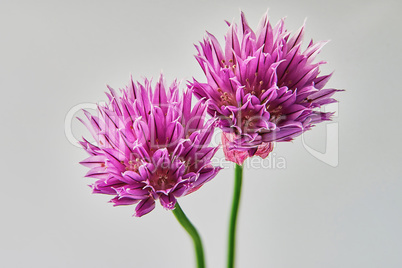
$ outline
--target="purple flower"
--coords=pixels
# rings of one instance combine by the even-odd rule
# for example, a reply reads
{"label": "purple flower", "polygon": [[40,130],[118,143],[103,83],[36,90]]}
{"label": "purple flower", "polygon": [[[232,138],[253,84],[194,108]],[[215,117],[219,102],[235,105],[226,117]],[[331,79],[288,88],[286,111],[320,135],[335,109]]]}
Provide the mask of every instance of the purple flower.
{"label": "purple flower", "polygon": [[81,144],[91,156],[80,163],[90,168],[86,176],[98,179],[92,186],[94,193],[108,194],[116,196],[110,201],[116,206],[137,204],[134,215],[139,217],[152,211],[155,206],[155,200],[159,199],[163,207],[167,209],[173,209],[177,198],[192,192],[196,190],[214,177],[221,168],[211,166],[211,159],[219,147],[208,147],[216,124],[216,120],[205,121],[206,109],[206,104],[202,102],[197,102],[192,110],[191,105],[192,92],[186,89],[184,93],[179,92],[178,85],[175,81],[169,88],[165,88],[162,74],[153,91],[150,81],[145,79],[144,84],[135,84],[131,78],[131,84],[120,90],[120,94],[111,88],[107,95],[110,103],[106,105],[98,105],[98,116],[94,116],[84,110],[87,120],[81,120],[90,131],[96,142],[92,143],[83,138]]}
{"label": "purple flower", "polygon": [[309,43],[306,49],[302,50],[301,46],[304,33],[304,24],[296,34],[291,36],[284,27],[283,19],[273,29],[265,13],[255,33],[249,26],[242,12],[241,15],[241,25],[227,23],[229,28],[225,38],[225,46],[223,50],[213,34],[207,33],[207,38],[197,46],[198,54],[196,58],[204,71],[208,83],[201,83],[195,80],[188,85],[194,89],[194,94],[204,102],[209,101],[208,110],[209,114],[219,118],[219,125],[223,131],[222,141],[226,158],[240,165],[247,157],[258,155],[264,158],[273,150],[272,142],[289,141],[311,128],[314,124],[330,119],[332,113],[321,112],[319,107],[337,101],[330,97],[338,90],[330,88],[322,89],[332,75],[319,76],[319,66],[325,62],[314,63],[314,59],[326,42]]}

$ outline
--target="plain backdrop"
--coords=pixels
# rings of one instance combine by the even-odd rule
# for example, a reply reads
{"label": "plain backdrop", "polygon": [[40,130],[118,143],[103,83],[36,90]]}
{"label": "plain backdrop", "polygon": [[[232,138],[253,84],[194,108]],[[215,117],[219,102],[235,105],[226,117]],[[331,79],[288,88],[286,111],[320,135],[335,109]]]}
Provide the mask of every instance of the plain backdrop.
{"label": "plain backdrop", "polygon": [[[195,267],[191,241],[170,212],[158,205],[153,212],[141,218],[132,217],[134,207],[113,207],[107,202],[111,197],[91,194],[90,184],[94,180],[83,177],[88,169],[77,164],[88,155],[70,142],[65,133],[65,118],[75,106],[105,101],[106,83],[117,89],[127,84],[131,73],[136,81],[144,77],[157,77],[162,69],[169,83],[176,77],[184,82],[192,77],[205,81],[201,69],[193,56],[196,51],[193,45],[204,38],[206,30],[216,35],[222,43],[227,27],[223,20],[239,21],[239,9],[243,10],[253,29],[269,7],[270,21],[274,23],[286,16],[286,28],[295,32],[307,17],[305,40],[330,40],[317,59],[329,61],[322,69],[323,74],[336,71],[327,86],[347,90],[336,95],[339,103],[332,127],[323,123],[293,142],[277,144],[269,166],[264,168],[246,168],[238,229],[237,267],[312,268],[397,268],[402,267],[401,109],[401,5],[396,1],[309,1],[74,1],[2,1],[0,5],[0,91],[1,108],[0,267],[173,267]],[[205,247],[208,267],[225,267],[227,222],[233,184],[233,169],[226,164],[226,169],[200,190],[179,200],[183,209],[201,232]],[[329,145],[338,142],[330,164],[317,157],[317,152],[325,154],[329,138]],[[68,124],[75,138],[86,135],[85,130],[75,119]]]}

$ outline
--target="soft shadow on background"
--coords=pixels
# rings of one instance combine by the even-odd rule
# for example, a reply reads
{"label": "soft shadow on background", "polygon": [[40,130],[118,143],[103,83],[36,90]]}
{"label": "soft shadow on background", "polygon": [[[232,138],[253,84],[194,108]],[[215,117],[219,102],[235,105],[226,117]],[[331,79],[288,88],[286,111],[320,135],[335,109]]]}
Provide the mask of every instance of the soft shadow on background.
{"label": "soft shadow on background", "polygon": [[[334,123],[338,130],[329,135],[333,142],[339,141],[333,166],[318,159],[311,152],[325,153],[328,125],[324,123],[290,143],[277,144],[268,167],[256,169],[246,168],[238,231],[238,267],[319,268],[402,267],[402,238],[401,121],[400,100],[402,96],[400,81],[401,5],[394,1],[282,1],[92,1],[1,1],[0,6],[0,22],[1,152],[1,191],[0,267],[192,267],[194,261],[191,241],[172,215],[159,206],[151,213],[141,218],[133,218],[134,207],[113,208],[106,196],[92,195],[89,186],[93,179],[83,178],[87,169],[77,164],[87,156],[84,151],[70,143],[65,134],[64,123],[67,113],[76,105],[105,101],[106,83],[117,89],[128,83],[130,74],[137,80],[145,76],[157,78],[162,69],[170,83],[176,76],[184,82],[193,76],[203,81],[202,71],[193,57],[196,51],[193,44],[201,40],[207,30],[222,40],[227,27],[223,20],[239,21],[239,9],[243,9],[251,26],[255,29],[260,18],[267,9],[273,23],[286,16],[286,28],[295,32],[307,17],[305,40],[330,40],[317,59],[329,61],[322,73],[335,72],[328,86],[347,90],[335,96],[340,100]],[[232,168],[227,168],[198,192],[180,199],[181,205],[203,235],[208,267],[224,267],[228,211],[232,188]],[[71,125],[76,139],[88,132],[74,119]]]}

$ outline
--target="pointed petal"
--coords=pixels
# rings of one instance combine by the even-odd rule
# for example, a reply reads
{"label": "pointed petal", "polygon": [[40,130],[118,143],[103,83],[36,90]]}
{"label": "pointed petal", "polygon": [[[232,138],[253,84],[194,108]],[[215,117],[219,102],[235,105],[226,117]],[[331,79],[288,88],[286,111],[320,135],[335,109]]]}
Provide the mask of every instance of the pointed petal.
{"label": "pointed petal", "polygon": [[155,200],[151,197],[146,198],[148,199],[144,199],[136,206],[135,210],[135,214],[132,216],[140,217],[152,211],[155,207]]}

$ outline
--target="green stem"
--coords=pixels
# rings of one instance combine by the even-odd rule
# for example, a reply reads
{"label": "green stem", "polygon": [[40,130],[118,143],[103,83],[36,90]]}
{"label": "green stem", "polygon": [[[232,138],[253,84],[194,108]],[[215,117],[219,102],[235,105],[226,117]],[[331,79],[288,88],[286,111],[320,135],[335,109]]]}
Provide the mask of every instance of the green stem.
{"label": "green stem", "polygon": [[203,247],[201,239],[196,229],[190,221],[182,210],[177,201],[175,207],[173,211],[173,213],[176,218],[183,227],[188,233],[191,237],[193,241],[196,258],[197,268],[205,268],[205,261]]}
{"label": "green stem", "polygon": [[234,192],[233,196],[231,212],[229,226],[228,244],[227,261],[227,268],[235,268],[235,253],[236,231],[236,225],[239,206],[241,193],[243,167],[236,164],[235,170]]}

